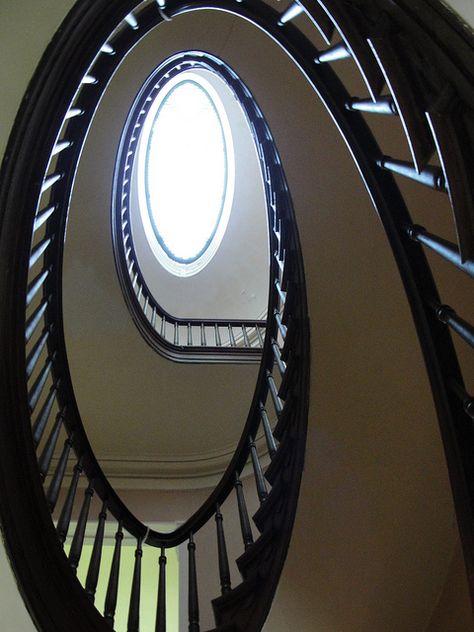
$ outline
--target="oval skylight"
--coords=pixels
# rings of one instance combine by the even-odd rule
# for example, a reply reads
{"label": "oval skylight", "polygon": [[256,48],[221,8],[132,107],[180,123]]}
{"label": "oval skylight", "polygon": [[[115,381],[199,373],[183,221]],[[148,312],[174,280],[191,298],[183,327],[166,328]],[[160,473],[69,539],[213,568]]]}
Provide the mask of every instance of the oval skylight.
{"label": "oval skylight", "polygon": [[144,169],[146,201],[151,222],[158,242],[168,256],[176,262],[186,264],[196,261],[206,250],[214,238],[222,216],[228,179],[228,164],[226,139],[216,99],[211,86],[206,86],[202,78],[191,73],[183,73],[166,85],[157,98],[157,106],[148,136]]}

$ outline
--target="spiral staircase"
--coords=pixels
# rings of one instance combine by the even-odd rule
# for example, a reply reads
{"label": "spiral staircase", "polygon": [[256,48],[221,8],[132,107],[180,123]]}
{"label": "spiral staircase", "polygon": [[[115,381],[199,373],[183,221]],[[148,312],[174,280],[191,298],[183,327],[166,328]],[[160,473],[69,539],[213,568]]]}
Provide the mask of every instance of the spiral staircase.
{"label": "spiral staircase", "polygon": [[[472,158],[474,90],[472,72],[474,56],[471,34],[438,2],[343,2],[324,0],[275,7],[257,2],[187,3],[79,2],[51,43],[28,90],[13,131],[2,168],[1,201],[2,374],[1,511],[3,533],[19,585],[39,630],[102,630],[114,625],[124,532],[136,541],[135,567],[129,593],[127,630],[139,630],[142,555],[154,549],[160,576],[156,588],[156,630],[166,631],[166,551],[185,542],[189,556],[188,628],[199,631],[199,573],[214,573],[222,590],[212,600],[216,630],[261,630],[268,614],[289,547],[303,465],[309,388],[309,333],[300,238],[305,250],[308,220],[294,214],[279,154],[259,106],[247,96],[249,117],[253,123],[267,190],[271,257],[269,307],[262,358],[253,401],[234,454],[222,478],[199,509],[172,533],[157,532],[138,520],[104,474],[88,440],[76,401],[65,349],[62,294],[63,241],[77,164],[99,100],[121,59],[151,30],[186,13],[213,6],[257,26],[281,46],[326,106],[348,146],[383,225],[407,293],[435,399],[467,571],[471,579],[474,552],[472,502],[472,359],[451,338],[451,332],[467,347],[474,345],[473,328],[468,322],[469,290],[458,277],[472,277],[474,252]],[[227,505],[234,502],[243,548],[236,562],[242,579],[232,587],[224,526]],[[212,520],[216,526],[217,569],[196,569],[196,548],[199,531]],[[438,232],[439,219],[421,211],[417,190],[427,191],[424,204],[435,207],[439,196],[453,209],[453,225]],[[96,532],[84,587],[76,580],[87,524],[92,521]],[[114,556],[110,568],[101,568],[105,522],[116,524]],[[102,614],[93,605],[99,574],[107,573],[107,593]],[[270,464],[263,469],[255,441],[262,435]],[[250,524],[245,495],[254,495],[260,505]],[[452,290],[459,283],[462,290],[455,308],[445,305]],[[439,257],[457,273],[448,277],[427,251]],[[318,537],[316,518],[308,527],[308,549]],[[400,138],[394,147],[386,131],[390,125],[398,126]],[[351,417],[358,403],[347,401],[344,413]],[[100,499],[99,515],[91,515],[92,500]],[[433,276],[444,296],[440,300]],[[251,467],[254,474],[241,481]],[[312,351],[317,363],[318,346]]]}

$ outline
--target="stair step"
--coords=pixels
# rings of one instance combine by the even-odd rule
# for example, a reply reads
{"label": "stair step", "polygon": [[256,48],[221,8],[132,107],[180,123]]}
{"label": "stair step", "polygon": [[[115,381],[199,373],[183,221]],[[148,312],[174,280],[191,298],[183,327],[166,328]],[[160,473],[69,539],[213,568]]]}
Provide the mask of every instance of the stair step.
{"label": "stair step", "polygon": [[237,628],[232,624],[228,624],[230,625],[222,625],[207,631],[208,632],[238,632]]}
{"label": "stair step", "polygon": [[253,521],[261,533],[263,533],[268,530],[278,529],[284,516],[284,511],[287,488],[287,484],[284,483],[281,478],[278,478],[275,484],[272,488],[267,498],[262,504],[253,517]]}
{"label": "stair step", "polygon": [[259,593],[262,586],[261,578],[257,574],[247,579],[227,593],[211,601],[217,626],[217,630],[226,629],[225,626],[234,626],[239,630],[239,622],[246,621],[248,617],[248,611],[259,597]]}
{"label": "stair step", "polygon": [[287,478],[287,470],[292,459],[294,447],[294,440],[288,433],[278,447],[276,454],[267,468],[265,472],[265,477],[272,487],[275,485],[278,477],[283,478],[286,482]]}
{"label": "stair step", "polygon": [[275,541],[278,531],[271,529],[262,534],[236,561],[238,567],[243,579],[247,579],[252,576],[256,575],[261,576],[266,575],[268,563],[272,561],[275,545]]}

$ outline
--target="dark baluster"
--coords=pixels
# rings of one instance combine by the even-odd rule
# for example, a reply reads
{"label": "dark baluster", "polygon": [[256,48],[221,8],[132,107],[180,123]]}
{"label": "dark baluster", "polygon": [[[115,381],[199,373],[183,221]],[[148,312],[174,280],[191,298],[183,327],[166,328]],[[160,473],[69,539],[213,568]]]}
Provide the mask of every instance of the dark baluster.
{"label": "dark baluster", "polygon": [[63,140],[65,141],[60,141],[56,143],[54,147],[51,156],[55,156],[62,152],[68,148],[73,144],[71,141],[67,141]]}
{"label": "dark baluster", "polygon": [[277,290],[281,303],[284,304],[286,300],[286,298],[285,294],[281,288],[281,287],[280,283],[278,279],[275,279],[275,286]]}
{"label": "dark baluster", "polygon": [[33,249],[30,256],[29,263],[29,268],[31,269],[39,259],[45,252],[51,243],[52,241],[52,237],[48,237],[39,242]]}
{"label": "dark baluster", "polygon": [[282,359],[280,349],[276,341],[272,339],[272,345],[274,356],[281,376],[282,378],[285,373],[286,369],[286,365],[284,361]]}
{"label": "dark baluster", "polygon": [[278,395],[278,391],[273,377],[270,371],[267,370],[267,384],[268,384],[271,396],[276,412],[278,416],[282,413],[283,409],[283,405]]}
{"label": "dark baluster", "polygon": [[48,306],[51,297],[45,297],[38,306],[33,313],[28,319],[25,326],[25,342],[28,343],[42,318]]}
{"label": "dark baluster", "polygon": [[90,482],[85,491],[84,498],[79,517],[74,534],[69,554],[69,562],[74,573],[76,573],[82,552],[85,533],[90,507],[92,497],[94,494],[94,490]]}
{"label": "dark baluster", "polygon": [[454,309],[447,305],[441,305],[434,309],[436,309],[437,318],[442,322],[448,325],[469,344],[474,347],[474,327],[457,315]]}
{"label": "dark baluster", "polygon": [[243,323],[242,325],[242,329],[244,344],[245,347],[250,348],[250,343],[246,328],[246,327]]}
{"label": "dark baluster", "polygon": [[35,344],[33,348],[29,354],[26,360],[26,373],[27,379],[29,379],[36,367],[38,361],[45,346],[47,341],[50,334],[50,327],[49,329],[44,330],[40,337]]}
{"label": "dark baluster", "polygon": [[156,307],[153,307],[152,313],[151,324],[154,330],[155,328],[156,330]]}
{"label": "dark baluster", "polygon": [[161,547],[161,554],[159,558],[159,581],[158,592],[157,611],[155,632],[166,632],[166,567],[167,559],[165,553],[165,549]]}
{"label": "dark baluster", "polygon": [[267,498],[268,494],[266,487],[265,481],[260,463],[257,452],[255,442],[251,440],[249,440],[251,458],[255,477],[257,493],[260,503],[264,502]]}
{"label": "dark baluster", "polygon": [[451,386],[457,396],[462,403],[465,413],[473,419],[474,419],[474,397],[470,396],[466,391],[465,388],[460,385],[455,381],[451,381]]}
{"label": "dark baluster", "polygon": [[50,269],[45,269],[38,274],[33,281],[32,280],[28,286],[26,301],[26,305],[29,306],[40,289],[43,285],[49,274]]}
{"label": "dark baluster", "polygon": [[134,13],[130,13],[124,18],[131,28],[135,30],[138,29],[138,23],[136,17],[132,14]]}
{"label": "dark baluster", "polygon": [[199,607],[198,596],[197,579],[196,566],[195,551],[196,547],[194,541],[192,532],[189,537],[188,548],[189,557],[188,578],[188,604],[189,632],[200,632],[199,617]]}
{"label": "dark baluster", "polygon": [[56,447],[64,417],[64,410],[57,414],[53,427],[47,440],[39,460],[39,467],[41,480],[44,481],[48,473],[52,458]]}
{"label": "dark baluster", "polygon": [[54,173],[45,178],[42,184],[41,191],[41,193],[44,193],[60,180],[63,176],[63,174],[61,173]]}
{"label": "dark baluster", "polygon": [[233,331],[232,325],[229,322],[228,326],[229,342],[229,343],[231,347],[235,347],[236,345],[236,343]]}
{"label": "dark baluster", "polygon": [[115,545],[106,595],[104,611],[104,617],[107,623],[113,628],[117,601],[121,553],[121,548],[123,537],[122,525],[120,521],[115,537]]}
{"label": "dark baluster", "polygon": [[93,604],[94,602],[98,581],[101,562],[104,537],[105,523],[107,516],[107,503],[104,501],[98,517],[98,523],[88,570],[85,586],[85,592]]}
{"label": "dark baluster", "polygon": [[411,239],[420,243],[431,249],[439,255],[470,276],[474,278],[474,260],[470,259],[462,261],[459,251],[456,245],[450,242],[428,232],[422,226],[414,225],[407,228],[407,233]]}
{"label": "dark baluster", "polygon": [[223,595],[231,590],[231,585],[230,572],[223,525],[223,518],[219,504],[217,504],[215,517],[217,530],[217,539],[218,553],[219,569],[221,592]]}
{"label": "dark baluster", "polygon": [[278,266],[280,273],[280,275],[281,277],[284,271],[284,264],[282,260],[281,261],[279,253],[280,252],[276,251],[274,253],[275,260]]}
{"label": "dark baluster", "polygon": [[85,110],[84,110],[80,108],[70,108],[66,114],[65,116],[65,120],[67,120],[81,116],[85,113]]}
{"label": "dark baluster", "polygon": [[427,166],[420,171],[411,163],[386,156],[384,156],[376,162],[380,167],[384,169],[405,177],[437,191],[445,192],[446,188],[445,179],[441,168],[434,166]]}
{"label": "dark baluster", "polygon": [[260,404],[260,415],[265,435],[267,445],[269,453],[271,459],[273,459],[276,453],[277,449],[276,443],[274,438],[268,416],[264,406],[261,402]]}
{"label": "dark baluster", "polygon": [[106,43],[101,47],[100,51],[104,53],[109,55],[113,55],[115,54],[115,50],[110,44]]}
{"label": "dark baluster", "polygon": [[[73,445],[73,434],[65,440],[62,452],[51,481],[46,495],[47,503],[52,514],[53,510],[54,511],[64,477],[71,449]],[[53,433],[56,431],[53,427]]]}
{"label": "dark baluster", "polygon": [[162,338],[165,338],[166,336],[166,319],[164,315],[161,318],[161,323],[160,334]]}
{"label": "dark baluster", "polygon": [[281,26],[294,19],[302,13],[304,9],[298,2],[293,2],[281,15],[277,25]]}
{"label": "dark baluster", "polygon": [[201,346],[207,346],[206,335],[205,327],[203,323],[201,323]]}
{"label": "dark baluster", "polygon": [[82,472],[82,459],[74,466],[73,474],[70,485],[65,502],[60,515],[56,529],[57,531],[59,541],[64,545],[68,533],[72,512],[73,506],[78,484],[79,478]]}
{"label": "dark baluster", "polygon": [[315,59],[315,63],[322,63],[335,61],[345,59],[351,57],[350,52],[347,47],[345,43],[342,41],[321,52]]}
{"label": "dark baluster", "polygon": [[222,344],[219,327],[216,323],[215,326],[215,336],[216,346],[220,347]]}
{"label": "dark baluster", "polygon": [[193,342],[192,331],[192,327],[191,323],[188,322],[187,325],[187,344],[188,346],[192,346]]}
{"label": "dark baluster", "polygon": [[174,325],[174,345],[178,346],[179,344],[179,328],[178,323],[175,322]]}
{"label": "dark baluster", "polygon": [[35,447],[39,444],[43,435],[46,426],[55,400],[57,392],[57,385],[53,385],[50,389],[50,391],[43,405],[33,426],[32,430],[33,440]]}
{"label": "dark baluster", "polygon": [[127,628],[127,632],[139,632],[139,618],[140,606],[141,584],[141,565],[143,553],[142,546],[142,538],[137,538],[137,546],[135,552],[135,558],[129,609]]}
{"label": "dark baluster", "polygon": [[242,483],[237,473],[236,472],[234,485],[236,491],[240,523],[243,541],[246,550],[253,542],[253,537],[252,533],[247,509],[244,496]]}
{"label": "dark baluster", "polygon": [[398,115],[397,108],[394,99],[390,96],[382,96],[377,99],[378,100],[353,98],[346,104],[346,108],[351,111],[360,111],[366,113],[370,113],[386,115]]}
{"label": "dark baluster", "polygon": [[36,232],[49,218],[53,214],[57,208],[57,205],[50,205],[41,211],[40,211],[35,218],[33,226],[33,232]]}
{"label": "dark baluster", "polygon": [[54,357],[49,357],[46,362],[43,368],[35,381],[29,392],[28,396],[28,400],[30,411],[33,411],[37,404],[47,380],[50,374],[52,367]]}

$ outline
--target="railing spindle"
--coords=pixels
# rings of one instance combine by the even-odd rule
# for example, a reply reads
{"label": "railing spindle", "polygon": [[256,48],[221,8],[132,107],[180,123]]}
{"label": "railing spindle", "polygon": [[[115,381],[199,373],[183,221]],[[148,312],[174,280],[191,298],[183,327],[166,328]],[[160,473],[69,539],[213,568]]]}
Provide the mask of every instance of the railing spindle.
{"label": "railing spindle", "polygon": [[234,485],[236,491],[240,524],[244,546],[246,550],[253,543],[253,537],[252,533],[247,509],[244,496],[242,483],[237,473],[236,472]]}
{"label": "railing spindle", "polygon": [[142,546],[142,539],[138,537],[135,553],[134,569],[132,583],[127,626],[127,632],[139,632],[140,610],[141,582],[141,566],[143,553]]}
{"label": "railing spindle", "polygon": [[46,269],[41,271],[29,285],[28,287],[26,299],[26,305],[29,306],[40,289],[43,285],[50,272],[50,269]]}
{"label": "railing spindle", "polygon": [[47,503],[51,513],[54,511],[64,477],[71,449],[73,445],[73,437],[72,435],[65,440],[62,452],[46,495]]}
{"label": "railing spindle", "polygon": [[473,419],[474,419],[474,397],[470,396],[464,387],[463,387],[455,381],[451,381],[451,386],[453,390],[459,399],[462,403],[465,413]]}
{"label": "railing spindle", "polygon": [[46,344],[50,334],[51,329],[49,328],[44,330],[26,359],[26,374],[28,380],[34,371],[43,350]]}
{"label": "railing spindle", "polygon": [[228,327],[229,339],[229,343],[231,347],[235,347],[236,345],[236,343],[233,331],[232,325],[229,322]]}
{"label": "railing spindle", "polygon": [[264,478],[260,462],[258,456],[256,446],[254,441],[250,439],[249,441],[251,458],[254,472],[256,485],[257,493],[260,503],[264,502],[268,495]]}
{"label": "railing spindle", "polygon": [[427,231],[422,226],[416,225],[407,227],[407,232],[410,238],[429,248],[462,271],[474,278],[474,260],[471,259],[463,260],[456,245]]}
{"label": "railing spindle", "polygon": [[118,529],[115,536],[115,543],[108,584],[104,609],[104,617],[107,623],[113,628],[117,602],[119,579],[121,552],[121,548],[123,537],[122,523],[119,521]]}
{"label": "railing spindle", "polygon": [[51,388],[46,400],[43,405],[33,426],[32,431],[34,446],[37,447],[42,437],[50,415],[57,393],[58,384],[54,384]]}
{"label": "railing spindle", "polygon": [[72,512],[73,506],[78,484],[79,478],[82,472],[82,457],[75,466],[73,472],[73,474],[67,496],[64,504],[56,527],[58,538],[62,545],[64,545],[68,533]]}
{"label": "railing spindle", "polygon": [[84,498],[74,535],[69,554],[69,562],[74,573],[76,573],[79,562],[81,557],[85,533],[90,507],[92,497],[94,494],[94,490],[90,482],[84,493]]}
{"label": "railing spindle", "polygon": [[187,325],[187,344],[188,346],[192,346],[193,342],[192,331],[192,327],[191,323],[188,322]]}
{"label": "railing spindle", "polygon": [[43,298],[41,302],[30,317],[28,319],[25,326],[25,342],[28,343],[42,318],[47,308],[50,301],[50,296]]}
{"label": "railing spindle", "polygon": [[40,476],[42,481],[44,481],[48,473],[52,458],[56,447],[64,417],[64,410],[57,414],[54,425],[46,442],[38,463],[39,463]]}
{"label": "railing spindle", "polygon": [[161,553],[159,559],[159,578],[158,593],[157,608],[155,632],[166,632],[166,566],[167,560],[164,548],[161,548]]}
{"label": "railing spindle", "polygon": [[31,413],[35,408],[41,396],[42,391],[51,372],[54,356],[48,358],[43,368],[34,383],[29,392],[28,397],[28,402]]}
{"label": "railing spindle", "polygon": [[286,363],[282,360],[280,348],[275,340],[272,340],[272,347],[276,363],[278,367],[281,376],[282,378],[285,373],[286,369]]}
{"label": "railing spindle", "polygon": [[201,328],[200,326],[201,332],[201,346],[207,346],[206,335],[205,327],[203,323],[201,323]]}
{"label": "railing spindle", "polygon": [[85,586],[85,592],[93,604],[95,600],[95,595],[97,587],[101,563],[104,538],[105,523],[107,516],[107,503],[104,501],[98,517],[98,523],[88,570]]}
{"label": "railing spindle", "polygon": [[282,413],[283,409],[283,405],[278,395],[278,391],[273,377],[270,371],[267,371],[267,384],[268,384],[271,396],[276,412],[278,416]]}
{"label": "railing spindle", "polygon": [[222,344],[219,327],[217,323],[214,325],[215,329],[215,336],[216,346],[221,348]]}
{"label": "railing spindle", "polygon": [[260,402],[260,415],[262,422],[268,450],[271,459],[273,459],[276,453],[277,449],[276,443],[271,427],[266,410],[263,404]]}
{"label": "railing spindle", "polygon": [[174,325],[174,345],[178,346],[179,345],[180,335],[179,326],[177,322],[175,322]]}
{"label": "railing spindle", "polygon": [[188,548],[188,575],[189,573],[188,582],[188,602],[189,632],[200,632],[199,617],[199,606],[198,597],[197,578],[195,552],[196,548],[192,532],[189,537]]}
{"label": "railing spindle", "polygon": [[244,344],[246,348],[250,347],[250,344],[246,328],[244,324],[242,324],[242,329]]}
{"label": "railing spindle", "polygon": [[223,518],[219,504],[217,504],[215,517],[217,530],[217,539],[218,553],[219,569],[221,592],[223,595],[231,590],[231,585],[230,572],[225,538],[223,524]]}

